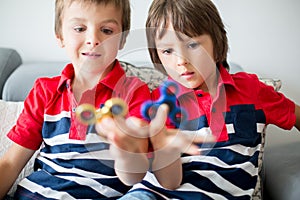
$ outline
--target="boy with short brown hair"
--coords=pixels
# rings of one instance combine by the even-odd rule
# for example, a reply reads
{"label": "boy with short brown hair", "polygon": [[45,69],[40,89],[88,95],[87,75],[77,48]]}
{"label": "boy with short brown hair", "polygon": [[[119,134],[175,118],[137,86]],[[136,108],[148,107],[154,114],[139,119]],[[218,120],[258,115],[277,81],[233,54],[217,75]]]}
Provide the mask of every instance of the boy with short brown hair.
{"label": "boy with short brown hair", "polygon": [[[100,109],[106,101],[113,97],[122,98],[127,104],[129,108],[129,113],[127,117],[140,117],[140,105],[150,98],[149,88],[137,78],[125,76],[125,73],[116,57],[119,49],[123,48],[130,26],[130,4],[128,0],[56,0],[55,31],[60,46],[66,49],[71,61],[64,69],[61,75],[51,78],[38,78],[24,103],[24,109],[15,125],[7,135],[14,142],[0,161],[0,198],[4,197],[22,169],[35,151],[42,147],[35,161],[35,171],[20,182],[14,198],[19,199],[116,199],[128,191],[130,187],[122,182],[117,175],[118,171],[114,169],[114,164],[122,163],[122,158],[118,157],[115,161],[110,154],[110,144],[102,137],[97,134],[93,125],[86,126],[78,121],[75,112],[77,106],[87,102]],[[135,151],[146,152],[148,148],[148,140],[140,138],[141,147]],[[127,128],[135,134],[134,130]]]}

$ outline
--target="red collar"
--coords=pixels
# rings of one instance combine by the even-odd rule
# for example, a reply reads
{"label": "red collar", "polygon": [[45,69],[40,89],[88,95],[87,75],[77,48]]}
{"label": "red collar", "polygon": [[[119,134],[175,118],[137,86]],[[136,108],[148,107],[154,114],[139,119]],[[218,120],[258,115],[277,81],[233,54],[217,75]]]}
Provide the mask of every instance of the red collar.
{"label": "red collar", "polygon": [[[115,63],[112,69],[107,75],[107,76],[102,79],[102,81],[101,79],[97,85],[102,84],[112,89],[113,90],[118,82],[122,77],[124,77],[125,72],[121,66],[118,60],[115,60]],[[70,83],[72,79],[73,81],[74,73],[74,67],[72,63],[70,63],[66,65],[61,74],[61,76],[57,89],[58,93],[62,93],[64,86],[68,83],[68,79]]]}

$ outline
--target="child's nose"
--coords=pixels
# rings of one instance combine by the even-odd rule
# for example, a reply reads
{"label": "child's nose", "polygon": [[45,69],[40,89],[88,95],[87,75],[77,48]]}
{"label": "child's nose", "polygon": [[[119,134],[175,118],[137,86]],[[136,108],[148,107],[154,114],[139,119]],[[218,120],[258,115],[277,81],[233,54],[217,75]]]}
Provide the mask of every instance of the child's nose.
{"label": "child's nose", "polygon": [[188,59],[182,55],[178,55],[177,58],[177,66],[183,66],[188,64]]}
{"label": "child's nose", "polygon": [[100,42],[88,41],[87,44],[90,45],[96,46],[100,44],[98,43]]}
{"label": "child's nose", "polygon": [[101,42],[100,38],[98,37],[96,33],[92,33],[88,34],[88,36],[86,42],[87,45],[90,45],[94,47],[94,46],[98,46]]}

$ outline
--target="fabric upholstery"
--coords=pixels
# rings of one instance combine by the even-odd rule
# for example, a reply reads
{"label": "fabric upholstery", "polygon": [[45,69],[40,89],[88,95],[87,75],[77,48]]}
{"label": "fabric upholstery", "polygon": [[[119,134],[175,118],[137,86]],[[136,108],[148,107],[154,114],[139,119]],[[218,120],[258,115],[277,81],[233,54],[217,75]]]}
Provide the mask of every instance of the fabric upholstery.
{"label": "fabric upholstery", "polygon": [[22,62],[22,60],[20,56],[16,50],[8,48],[0,48],[0,98],[1,100],[2,92],[3,88],[6,80],[10,75]]}
{"label": "fabric upholstery", "polygon": [[[9,102],[1,100],[0,101],[0,113],[1,111],[0,118],[0,148],[0,158],[5,153],[8,148],[12,143],[12,141],[7,138],[6,134],[12,127],[16,122],[17,118],[21,112],[23,108],[23,102]],[[10,190],[8,194],[13,194],[16,189],[17,185],[18,182],[33,171],[33,164],[35,156],[34,155],[31,159],[23,169],[12,188]]]}
{"label": "fabric upholstery", "polygon": [[295,143],[284,144],[270,147],[266,148],[264,161],[265,169],[265,185],[268,187],[263,187],[266,189],[265,193],[270,196],[266,199],[283,200],[298,200],[300,196],[300,192],[299,188],[300,182],[300,146],[299,142],[293,142]]}

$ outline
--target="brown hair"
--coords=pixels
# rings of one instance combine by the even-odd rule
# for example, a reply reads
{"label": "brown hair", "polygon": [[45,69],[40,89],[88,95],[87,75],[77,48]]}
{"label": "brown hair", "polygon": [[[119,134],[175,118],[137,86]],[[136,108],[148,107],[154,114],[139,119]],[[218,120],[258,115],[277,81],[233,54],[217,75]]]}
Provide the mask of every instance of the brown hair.
{"label": "brown hair", "polygon": [[101,4],[105,4],[105,5],[109,4],[113,4],[119,9],[122,11],[122,32],[123,30],[122,37],[122,41],[125,41],[130,29],[130,20],[131,13],[130,4],[129,0],[56,0],[55,7],[55,34],[61,37],[62,21],[63,12],[65,7],[70,5],[74,2],[77,1],[81,3],[94,4],[98,5]]}
{"label": "brown hair", "polygon": [[214,58],[218,67],[221,62],[229,71],[229,66],[227,62],[228,42],[224,25],[217,9],[211,0],[153,0],[148,13],[148,17],[146,23],[146,31],[148,43],[148,48],[152,61],[157,69],[166,74],[166,72],[161,63],[156,50],[155,37],[162,38],[165,32],[164,30],[170,22],[173,26],[175,31],[182,33],[190,37],[195,37],[206,33],[212,37]]}

